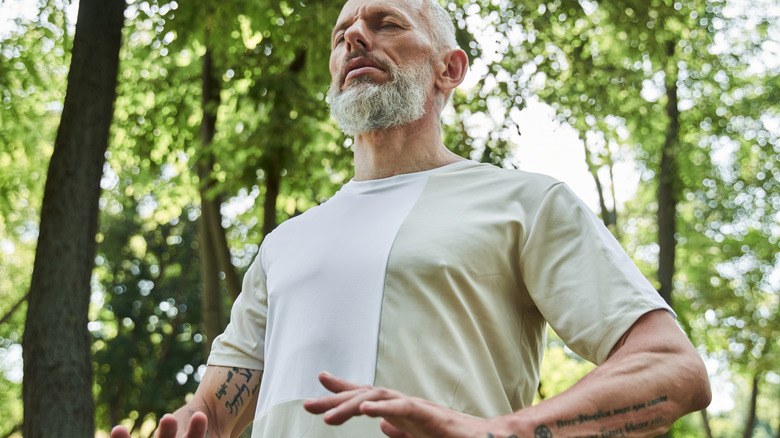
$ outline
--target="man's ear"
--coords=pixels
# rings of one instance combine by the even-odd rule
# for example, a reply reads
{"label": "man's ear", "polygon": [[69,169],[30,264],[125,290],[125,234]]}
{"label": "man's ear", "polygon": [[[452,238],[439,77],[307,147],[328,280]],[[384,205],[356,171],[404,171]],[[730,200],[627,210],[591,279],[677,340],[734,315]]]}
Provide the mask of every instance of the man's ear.
{"label": "man's ear", "polygon": [[468,58],[466,54],[462,49],[458,48],[445,53],[439,60],[436,72],[435,81],[435,85],[446,94],[462,83],[468,70]]}

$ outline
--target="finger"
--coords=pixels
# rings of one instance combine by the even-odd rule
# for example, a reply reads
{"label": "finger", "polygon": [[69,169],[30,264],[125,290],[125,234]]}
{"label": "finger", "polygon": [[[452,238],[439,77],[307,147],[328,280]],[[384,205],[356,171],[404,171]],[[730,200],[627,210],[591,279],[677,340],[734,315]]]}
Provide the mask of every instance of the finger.
{"label": "finger", "polygon": [[175,438],[178,427],[178,420],[174,416],[170,414],[165,414],[161,419],[159,423],[157,432],[155,436],[158,438]]}
{"label": "finger", "polygon": [[385,420],[383,419],[380,423],[380,430],[387,436],[391,438],[411,438],[413,437],[404,431],[397,428]]}
{"label": "finger", "polygon": [[208,421],[207,417],[204,413],[200,412],[196,412],[190,419],[190,420],[187,432],[185,436],[187,438],[205,438],[208,427]]}
{"label": "finger", "polygon": [[373,388],[367,385],[361,385],[350,382],[332,375],[323,370],[318,376],[321,383],[325,388],[334,393],[333,395],[312,399],[304,400],[304,408],[308,411],[315,414],[321,414],[337,406],[350,399],[359,393]]}
{"label": "finger", "polygon": [[365,415],[372,417],[380,417],[391,426],[408,434],[422,430],[435,437],[442,430],[438,429],[442,423],[442,415],[447,413],[441,411],[440,407],[421,399],[405,396],[400,398],[376,401],[369,401],[362,403],[359,409]]}
{"label": "finger", "polygon": [[334,393],[339,393],[341,392],[364,388],[371,388],[367,385],[362,385],[348,381],[332,375],[324,371],[318,374],[318,379],[325,388]]}
{"label": "finger", "polygon": [[463,414],[444,408],[433,403],[419,398],[405,396],[397,399],[364,402],[360,408],[364,414],[373,417],[382,416],[382,423],[389,423],[381,430],[393,438],[474,436],[473,434],[485,429],[484,419],[467,417]]}
{"label": "finger", "polygon": [[336,394],[313,399],[304,400],[304,408],[308,411],[315,414],[321,414],[337,406],[354,397],[359,393],[367,391],[369,389],[360,389],[356,390],[348,391]]}
{"label": "finger", "polygon": [[110,434],[110,438],[130,438],[130,436],[128,430],[123,426],[116,426],[111,430]]}
{"label": "finger", "polygon": [[376,417],[401,417],[406,418],[412,421],[424,421],[431,418],[431,413],[427,410],[425,405],[420,403],[416,403],[414,398],[409,397],[400,398],[364,401],[360,406],[360,411],[367,416]]}
{"label": "finger", "polygon": [[345,401],[339,405],[326,412],[324,416],[325,422],[332,425],[337,425],[342,424],[352,417],[363,415],[360,405],[368,401],[378,401],[391,399],[404,396],[400,393],[383,388],[373,388],[369,390],[359,392],[353,397]]}

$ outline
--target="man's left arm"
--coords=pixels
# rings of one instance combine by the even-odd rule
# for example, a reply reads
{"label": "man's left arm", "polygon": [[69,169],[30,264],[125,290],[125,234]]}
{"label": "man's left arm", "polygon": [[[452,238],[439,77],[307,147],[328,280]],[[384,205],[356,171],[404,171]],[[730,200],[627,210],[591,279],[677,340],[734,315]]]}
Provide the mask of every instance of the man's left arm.
{"label": "man's left arm", "polygon": [[655,310],[640,317],[616,344],[607,360],[566,391],[536,405],[505,416],[488,419],[474,418],[392,390],[354,384],[326,374],[320,374],[320,380],[334,395],[307,401],[303,406],[312,413],[324,413],[324,420],[330,424],[340,424],[357,415],[382,417],[381,429],[390,437],[482,438],[565,437],[608,437],[649,436],[665,431],[681,416],[706,407],[710,403],[711,394],[706,370],[701,358],[667,311]]}

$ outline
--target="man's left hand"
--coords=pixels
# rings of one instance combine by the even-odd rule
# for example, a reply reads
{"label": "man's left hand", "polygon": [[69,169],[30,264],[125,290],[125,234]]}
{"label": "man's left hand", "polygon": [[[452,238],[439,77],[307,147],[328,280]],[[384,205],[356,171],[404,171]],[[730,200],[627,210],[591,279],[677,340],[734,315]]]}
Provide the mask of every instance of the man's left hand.
{"label": "man's left hand", "polygon": [[384,388],[355,384],[323,372],[318,377],[323,386],[335,394],[305,401],[304,408],[314,414],[324,414],[324,422],[333,425],[340,425],[355,416],[363,415],[382,418],[380,425],[381,431],[391,438],[483,438],[493,436],[497,438],[510,436],[499,430],[490,430],[489,420],[472,417],[440,406],[422,399],[406,395],[400,392]]}

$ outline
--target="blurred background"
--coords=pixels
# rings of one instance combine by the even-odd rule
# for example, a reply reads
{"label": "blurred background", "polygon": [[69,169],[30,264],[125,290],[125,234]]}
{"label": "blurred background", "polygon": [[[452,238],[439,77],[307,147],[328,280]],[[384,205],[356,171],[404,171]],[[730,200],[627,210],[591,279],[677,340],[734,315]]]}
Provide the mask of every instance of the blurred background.
{"label": "blurred background", "polygon": [[[0,409],[0,438],[22,436],[24,421],[47,418],[45,401],[60,385],[73,385],[73,394],[53,401],[77,409],[57,420],[53,436],[90,436],[69,427],[103,436],[120,421],[140,437],[150,436],[160,415],[178,407],[197,387],[211,339],[223,329],[242,277],[265,235],[281,222],[326,200],[351,176],[351,139],[342,135],[327,113],[329,37],[342,2],[242,0],[157,1],[115,0],[0,0]],[[780,437],[779,295],[780,281],[780,4],[775,0],[660,0],[442,1],[455,20],[460,45],[470,55],[470,73],[444,114],[445,145],[466,158],[552,175],[566,182],[598,215],[678,314],[678,321],[705,360],[715,396],[709,409],[680,419],[668,435],[678,437]],[[566,389],[594,366],[575,356],[551,331],[537,399],[548,398]],[[98,173],[73,193],[92,193],[97,223],[75,223],[87,231],[83,236],[68,232],[68,217],[46,205],[82,173],[95,167]],[[72,49],[80,37],[96,51],[92,64],[79,64]],[[114,107],[95,116],[84,109],[97,100]],[[61,368],[69,374],[54,384],[40,379]],[[80,245],[86,258],[71,258],[65,249]],[[31,424],[24,427],[25,436],[45,436]],[[67,280],[70,273],[83,272],[83,284]],[[87,365],[68,369],[69,355]],[[95,81],[102,75],[118,81],[105,86]],[[76,171],[55,172],[65,161]],[[111,46],[109,36],[121,34],[121,43]],[[105,123],[104,133],[84,128]],[[56,315],[66,315],[68,322],[60,327]],[[22,396],[22,381],[32,390]]]}

